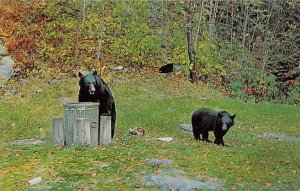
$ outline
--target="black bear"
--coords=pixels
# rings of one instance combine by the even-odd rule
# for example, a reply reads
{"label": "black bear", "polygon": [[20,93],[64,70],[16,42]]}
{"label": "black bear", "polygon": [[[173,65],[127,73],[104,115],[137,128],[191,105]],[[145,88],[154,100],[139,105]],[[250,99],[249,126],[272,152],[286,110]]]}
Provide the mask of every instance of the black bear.
{"label": "black bear", "polygon": [[159,70],[160,73],[170,73],[174,71],[181,71],[181,66],[180,68],[179,64],[175,64],[171,63],[170,64],[166,64],[160,67]]}
{"label": "black bear", "polygon": [[167,64],[162,66],[161,66],[159,70],[160,73],[169,73],[173,71],[173,64]]}
{"label": "black bear", "polygon": [[97,75],[97,71],[92,72],[94,73],[90,73],[86,75],[83,75],[80,71],[78,74],[80,78],[79,83],[80,88],[79,93],[79,102],[96,102],[100,103],[99,114],[102,115],[111,115],[111,137],[113,138],[114,134],[116,118],[115,104],[114,99],[110,90],[106,83]]}
{"label": "black bear", "polygon": [[234,119],[236,116],[235,114],[231,114],[225,111],[217,111],[207,108],[199,108],[192,113],[192,125],[194,137],[196,140],[200,140],[208,142],[212,142],[208,140],[209,131],[214,131],[215,139],[214,143],[216,144],[225,146],[223,139],[223,136],[226,134],[230,127],[234,125]]}

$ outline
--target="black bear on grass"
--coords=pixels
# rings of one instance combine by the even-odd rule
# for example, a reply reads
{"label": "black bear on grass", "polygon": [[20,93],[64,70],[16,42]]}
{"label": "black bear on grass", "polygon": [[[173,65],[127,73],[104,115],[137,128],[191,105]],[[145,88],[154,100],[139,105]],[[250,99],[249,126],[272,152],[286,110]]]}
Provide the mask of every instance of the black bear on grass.
{"label": "black bear on grass", "polygon": [[114,134],[116,118],[115,104],[114,99],[110,90],[105,82],[98,76],[96,71],[93,72],[86,75],[83,75],[80,71],[79,74],[78,74],[80,78],[79,83],[80,88],[79,93],[79,102],[96,102],[100,103],[99,114],[102,115],[111,115],[111,137],[113,138]]}
{"label": "black bear on grass", "polygon": [[174,71],[174,72],[181,71],[181,68],[179,64],[178,64],[168,63],[170,64],[166,64],[160,67],[159,70],[160,73],[170,73]]}
{"label": "black bear on grass", "polygon": [[208,140],[209,131],[214,131],[215,139],[214,143],[220,145],[225,145],[223,140],[223,136],[226,134],[230,127],[234,125],[234,119],[236,116],[235,114],[233,115],[225,111],[218,111],[220,112],[207,108],[202,108],[195,110],[192,115],[192,123],[193,133],[196,140],[200,140],[208,142],[212,142]]}

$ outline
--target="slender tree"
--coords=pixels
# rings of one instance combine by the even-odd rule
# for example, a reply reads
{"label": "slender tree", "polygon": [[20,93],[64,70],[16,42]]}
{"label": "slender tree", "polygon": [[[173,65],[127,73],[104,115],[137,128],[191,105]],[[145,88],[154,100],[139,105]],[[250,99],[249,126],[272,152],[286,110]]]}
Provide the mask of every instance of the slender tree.
{"label": "slender tree", "polygon": [[196,79],[195,64],[195,52],[193,36],[193,22],[194,6],[194,2],[195,1],[191,0],[189,2],[188,10],[187,8],[188,15],[187,28],[187,36],[188,48],[188,52],[190,64],[189,70],[190,72],[190,79],[192,83],[194,83],[198,80]]}

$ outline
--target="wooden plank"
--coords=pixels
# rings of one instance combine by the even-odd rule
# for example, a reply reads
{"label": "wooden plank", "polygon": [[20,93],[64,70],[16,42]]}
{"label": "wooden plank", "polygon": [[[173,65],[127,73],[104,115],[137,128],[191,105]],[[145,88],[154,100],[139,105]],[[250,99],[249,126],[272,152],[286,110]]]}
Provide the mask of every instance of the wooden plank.
{"label": "wooden plank", "polygon": [[74,133],[73,140],[73,144],[90,144],[91,142],[90,123],[89,119],[85,118],[76,118],[75,120]]}
{"label": "wooden plank", "polygon": [[59,146],[63,146],[65,145],[64,128],[64,122],[62,117],[54,117],[52,120],[52,141],[54,145]]}
{"label": "wooden plank", "polygon": [[111,141],[111,116],[101,116],[100,119],[100,130],[99,143],[100,145],[104,145],[110,143]]}
{"label": "wooden plank", "polygon": [[91,145],[94,146],[98,146],[99,144],[99,123],[97,119],[97,121],[93,121],[92,119],[90,126],[91,125],[90,129]]}

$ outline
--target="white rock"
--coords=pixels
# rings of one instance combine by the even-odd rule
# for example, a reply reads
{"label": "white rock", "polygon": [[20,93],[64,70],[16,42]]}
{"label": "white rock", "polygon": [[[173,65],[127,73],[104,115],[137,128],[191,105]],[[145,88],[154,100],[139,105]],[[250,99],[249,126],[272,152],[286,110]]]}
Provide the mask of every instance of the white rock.
{"label": "white rock", "polygon": [[8,54],[7,50],[6,49],[3,45],[0,45],[0,55],[3,56],[7,56]]}
{"label": "white rock", "polygon": [[38,184],[43,181],[42,177],[39,177],[32,179],[28,181],[29,186],[33,186]]}
{"label": "white rock", "polygon": [[156,139],[164,142],[172,142],[173,140],[173,138],[169,137],[160,137],[162,138],[158,138]]}
{"label": "white rock", "polygon": [[122,66],[118,66],[113,69],[116,71],[121,71],[125,68]]}
{"label": "white rock", "polygon": [[6,56],[2,58],[1,63],[4,65],[12,65],[10,66],[14,65],[14,63],[13,59],[9,56]]}
{"label": "white rock", "polygon": [[0,79],[2,79],[9,80],[13,75],[13,69],[12,65],[0,65]]}

